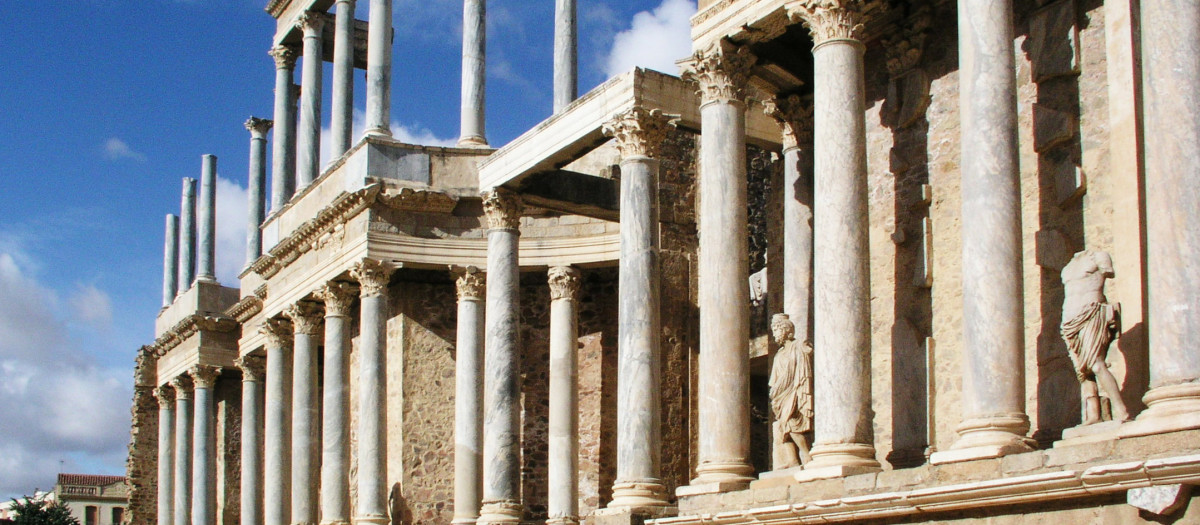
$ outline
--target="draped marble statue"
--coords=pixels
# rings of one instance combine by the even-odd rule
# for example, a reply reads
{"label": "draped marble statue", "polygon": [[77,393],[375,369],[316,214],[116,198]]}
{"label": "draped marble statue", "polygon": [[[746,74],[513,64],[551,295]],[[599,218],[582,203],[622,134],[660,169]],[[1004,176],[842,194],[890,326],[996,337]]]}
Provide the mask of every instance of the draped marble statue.
{"label": "draped marble statue", "polygon": [[1061,273],[1065,296],[1062,315],[1061,334],[1067,344],[1070,357],[1081,385],[1085,411],[1084,425],[1101,422],[1101,406],[1097,384],[1110,401],[1113,420],[1127,421],[1128,415],[1116,380],[1109,370],[1106,359],[1109,348],[1120,333],[1120,303],[1108,303],[1104,293],[1105,281],[1114,276],[1111,257],[1107,252],[1086,250],[1077,252]]}
{"label": "draped marble statue", "polygon": [[779,347],[775,354],[769,379],[771,409],[775,418],[774,432],[780,451],[777,468],[788,468],[806,464],[811,458],[805,433],[812,431],[813,407],[812,384],[812,346],[807,340],[802,343],[795,341],[794,326],[786,314],[775,314],[771,321],[772,334]]}

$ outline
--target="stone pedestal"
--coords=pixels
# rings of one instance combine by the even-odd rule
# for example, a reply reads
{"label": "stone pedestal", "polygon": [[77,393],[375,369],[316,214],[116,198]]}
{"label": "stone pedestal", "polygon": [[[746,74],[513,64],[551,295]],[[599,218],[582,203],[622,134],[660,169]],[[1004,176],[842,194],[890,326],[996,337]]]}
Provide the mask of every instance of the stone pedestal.
{"label": "stone pedestal", "polygon": [[577,269],[567,266],[557,266],[549,268],[548,277],[551,299],[550,314],[549,427],[548,460],[548,525],[565,525],[578,523],[578,393],[577,374],[578,330],[577,307],[581,276]]}
{"label": "stone pedestal", "polygon": [[320,421],[318,371],[318,337],[321,327],[320,309],[315,303],[301,302],[287,308],[284,313],[293,323],[293,382],[291,424],[291,484],[292,488],[291,505],[291,519],[294,524],[316,524],[319,517],[318,496],[319,486],[320,444],[319,425]]}
{"label": "stone pedestal", "polygon": [[467,267],[456,276],[456,286],[458,301],[457,332],[455,360],[456,365],[455,418],[455,480],[454,511],[453,524],[474,524],[479,516],[482,494],[483,357],[484,333],[483,303],[485,292],[485,281],[482,273],[476,267]]}
{"label": "stone pedestal", "polygon": [[485,132],[486,64],[486,2],[482,0],[464,0],[462,62],[462,83],[460,119],[460,135],[457,145],[461,147],[484,147],[488,145]]}
{"label": "stone pedestal", "polygon": [[577,55],[577,45],[576,0],[555,0],[554,52],[553,112],[557,114],[576,99],[578,90]]}
{"label": "stone pedestal", "polygon": [[350,471],[349,362],[350,341],[349,336],[350,309],[358,294],[353,285],[334,281],[317,291],[317,297],[323,301],[325,307],[324,382],[322,390],[322,435],[320,510],[321,523],[325,525],[346,525],[350,523],[350,493],[348,472]]}
{"label": "stone pedestal", "polygon": [[296,174],[297,190],[301,190],[311,184],[320,175],[320,153],[321,113],[323,78],[323,39],[322,35],[325,19],[323,15],[313,12],[306,12],[299,17],[299,23],[303,29],[303,63],[301,81],[301,94],[299,120],[297,132]]}
{"label": "stone pedestal", "polygon": [[173,494],[173,520],[175,525],[190,525],[191,519],[192,488],[191,481],[192,462],[193,414],[192,410],[193,396],[191,379],[185,374],[172,379],[171,384],[175,392],[176,405],[175,414],[175,446]]}
{"label": "stone pedestal", "polygon": [[214,388],[220,372],[219,368],[211,366],[197,365],[188,370],[195,388],[193,451],[192,495],[191,520],[192,525],[216,525],[216,474],[215,409]]}
{"label": "stone pedestal", "polygon": [[155,391],[155,395],[159,403],[159,410],[157,489],[157,524],[162,525],[171,525],[173,517],[173,473],[175,437],[174,433],[175,429],[174,407],[175,399],[174,391],[171,387],[163,385],[158,387]]}
{"label": "stone pedestal", "polygon": [[265,320],[262,330],[266,340],[266,351],[264,449],[264,473],[271,473],[264,479],[264,525],[289,525],[291,504],[291,442],[290,433],[292,377],[292,327],[289,321],[279,318]]}
{"label": "stone pedestal", "polygon": [[265,218],[266,162],[266,134],[273,125],[273,121],[251,117],[245,123],[245,127],[251,134],[248,180],[248,193],[246,253],[246,268],[262,255],[262,242],[261,225]]}
{"label": "stone pedestal", "polygon": [[292,89],[295,63],[297,58],[297,52],[290,46],[275,46],[270,52],[274,59],[276,67],[276,75],[274,95],[274,118],[275,126],[272,159],[271,213],[278,212],[290,199],[294,191],[293,168],[294,164],[295,138],[294,122],[295,116],[295,103]]}
{"label": "stone pedestal", "polygon": [[241,429],[240,480],[240,525],[261,525],[263,521],[263,438],[261,430],[263,423],[263,386],[265,362],[262,357],[247,355],[235,360],[235,364],[242,372]]}
{"label": "stone pedestal", "polygon": [[[360,325],[358,382],[360,391],[358,398],[357,495],[354,522],[384,525],[388,523],[388,494],[386,482],[387,463],[386,432],[386,325],[388,304],[386,294],[392,269],[389,265],[370,259],[364,259],[351,268],[351,277],[358,281],[360,288]],[[372,0],[373,24],[376,1]]]}
{"label": "stone pedestal", "polygon": [[366,134],[391,136],[390,125],[390,108],[392,56],[392,0],[370,0],[369,9],[367,81],[366,104]]}
{"label": "stone pedestal", "polygon": [[333,61],[331,99],[332,99],[330,125],[331,163],[341,157],[352,145],[353,100],[354,96],[354,15],[356,0],[337,0],[335,4],[334,54]]}

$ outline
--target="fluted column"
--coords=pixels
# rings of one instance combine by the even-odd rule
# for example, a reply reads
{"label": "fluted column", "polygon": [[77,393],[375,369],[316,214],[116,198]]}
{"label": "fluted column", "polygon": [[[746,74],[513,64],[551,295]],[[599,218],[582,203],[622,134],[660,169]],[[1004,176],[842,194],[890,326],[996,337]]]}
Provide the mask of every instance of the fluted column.
{"label": "fluted column", "polygon": [[295,109],[294,94],[292,89],[295,63],[297,58],[297,53],[294,47],[281,45],[271,48],[270,53],[274,59],[276,70],[274,109],[275,132],[272,147],[272,170],[271,213],[277,212],[289,201],[294,191],[293,171],[295,163],[295,138],[294,127]]}
{"label": "fluted column", "polygon": [[216,381],[220,373],[220,367],[197,365],[190,368],[188,373],[192,377],[195,391],[193,448],[192,499],[191,517],[193,525],[216,525],[216,473],[215,412],[214,389]]}
{"label": "fluted column", "polygon": [[315,295],[325,303],[325,335],[322,398],[321,523],[327,525],[345,525],[350,523],[349,478],[350,465],[349,370],[349,333],[350,309],[358,294],[355,286],[342,282],[332,282],[319,289]]}
{"label": "fluted column", "polygon": [[484,195],[483,204],[488,226],[488,241],[485,326],[484,455],[483,504],[478,524],[520,523],[523,513],[519,482],[520,431],[519,425],[520,367],[520,314],[518,245],[520,219],[523,209],[522,200],[515,194],[505,189],[494,189]]}
{"label": "fluted column", "polygon": [[754,58],[746,48],[735,48],[725,40],[695,55],[685,67],[685,78],[698,84],[701,101],[701,126],[699,170],[699,265],[698,287],[700,333],[698,431],[699,438],[697,476],[693,484],[725,484],[730,488],[745,485],[751,478],[753,470],[749,463],[749,298],[746,284],[749,274],[746,203],[745,106],[743,93]]}
{"label": "fluted column", "polygon": [[391,136],[390,125],[390,109],[392,54],[392,0],[371,0],[369,6],[368,47],[366,110],[366,134]]}
{"label": "fluted column", "polygon": [[484,381],[482,376],[484,331],[483,306],[485,287],[484,275],[475,267],[471,265],[456,274],[456,289],[458,301],[456,346],[455,359],[456,366],[455,415],[455,469],[454,524],[474,524],[479,516],[482,494],[482,437],[483,413],[482,402]]}
{"label": "fluted column", "polygon": [[190,289],[196,277],[196,237],[197,233],[196,222],[196,180],[191,178],[183,178],[182,183],[181,208],[180,213],[179,270],[177,285],[177,294],[181,295]]}
{"label": "fluted column", "polygon": [[175,393],[171,387],[164,385],[158,387],[154,392],[159,404],[158,460],[157,493],[157,524],[162,525],[171,525],[173,521],[173,474],[175,437],[174,432],[175,422],[174,413]]}
{"label": "fluted column", "polygon": [[667,506],[667,493],[661,479],[661,443],[660,340],[661,336],[659,274],[658,196],[659,152],[673,124],[658,110],[635,106],[604,124],[604,134],[612,136],[621,155],[619,297],[617,435],[617,472],[610,508],[646,509]]}
{"label": "fluted column", "polygon": [[488,145],[485,132],[486,69],[486,0],[464,0],[461,94],[460,125],[460,137],[457,145],[461,147],[484,147]]}
{"label": "fluted column", "polygon": [[958,4],[959,28],[959,78],[962,145],[963,342],[962,377],[962,418],[957,430],[960,437],[951,450],[930,457],[936,463],[1003,455],[1031,450],[1032,441],[1025,437],[1030,425],[1025,410],[1024,318],[1020,173],[1018,167],[1017,110],[1012,8],[1011,0],[960,0]]}
{"label": "fluted column", "polygon": [[568,105],[576,99],[578,90],[576,0],[555,0],[554,62],[553,109],[556,114],[560,112]]}
{"label": "fluted column", "polygon": [[241,428],[240,475],[240,525],[260,525],[264,524],[263,507],[263,404],[264,358],[256,355],[247,355],[237,359],[234,363],[242,372]]}
{"label": "fluted column", "polygon": [[298,21],[303,30],[303,59],[299,121],[297,133],[297,159],[296,166],[297,192],[308,186],[320,175],[320,151],[321,113],[323,78],[323,43],[322,32],[325,21],[324,14],[309,11],[301,15]]}
{"label": "fluted column", "polygon": [[248,184],[248,216],[246,250],[246,267],[250,265],[262,255],[262,245],[261,226],[265,218],[266,152],[266,134],[273,125],[273,121],[252,117],[245,122],[245,127],[251,133]]}
{"label": "fluted column", "polygon": [[812,102],[795,95],[766,101],[766,112],[778,122],[782,130],[784,173],[784,185],[783,229],[784,233],[783,310],[794,324],[797,341],[811,341],[813,237],[812,150],[812,125],[813,113]]}
{"label": "fluted column", "polygon": [[317,523],[319,516],[318,498],[319,478],[320,419],[318,394],[319,390],[317,358],[318,344],[317,338],[321,328],[321,314],[319,306],[310,302],[300,302],[285,309],[284,313],[293,323],[293,382],[291,424],[292,450],[291,461],[291,482],[292,486],[291,513],[291,523],[308,525]]}
{"label": "fluted column", "polygon": [[577,373],[578,323],[577,304],[580,286],[580,272],[571,266],[555,266],[548,270],[551,303],[550,310],[549,400],[548,487],[548,525],[574,525],[580,523],[578,505],[578,390]]}
{"label": "fluted column", "polygon": [[331,162],[341,157],[352,145],[352,129],[354,82],[354,22],[355,0],[337,0],[335,4],[335,20],[333,64],[331,97],[332,101],[330,130],[331,152]]}
{"label": "fluted column", "polygon": [[287,319],[273,318],[265,321],[260,330],[266,340],[265,414],[264,433],[264,525],[289,525],[291,521],[291,435],[290,431],[292,379],[292,325]]}
{"label": "fluted column", "polygon": [[176,215],[168,214],[165,221],[163,285],[163,307],[171,306],[178,292],[177,284],[179,241],[179,221]]}
{"label": "fluted column", "polygon": [[393,266],[370,259],[364,259],[354,266],[349,273],[360,285],[360,325],[358,382],[360,390],[358,399],[357,470],[357,498],[354,523],[388,524],[388,516],[386,476],[387,467],[386,432],[386,368],[388,300],[387,291]]}
{"label": "fluted column", "polygon": [[173,513],[174,525],[191,525],[192,488],[191,481],[192,468],[193,388],[191,379],[185,374],[170,380],[175,393],[176,404],[175,415],[175,446],[173,496],[174,494]]}

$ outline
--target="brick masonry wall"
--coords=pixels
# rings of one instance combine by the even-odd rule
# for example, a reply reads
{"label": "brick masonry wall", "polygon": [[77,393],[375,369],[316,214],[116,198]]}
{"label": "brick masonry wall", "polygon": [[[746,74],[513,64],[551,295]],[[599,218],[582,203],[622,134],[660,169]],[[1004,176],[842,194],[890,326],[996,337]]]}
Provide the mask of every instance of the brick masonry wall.
{"label": "brick masonry wall", "polygon": [[131,439],[126,464],[126,473],[129,490],[128,506],[125,515],[126,523],[142,524],[157,522],[157,512],[158,401],[153,394],[153,379],[156,362],[143,351],[139,351],[135,363],[135,385],[131,413]]}

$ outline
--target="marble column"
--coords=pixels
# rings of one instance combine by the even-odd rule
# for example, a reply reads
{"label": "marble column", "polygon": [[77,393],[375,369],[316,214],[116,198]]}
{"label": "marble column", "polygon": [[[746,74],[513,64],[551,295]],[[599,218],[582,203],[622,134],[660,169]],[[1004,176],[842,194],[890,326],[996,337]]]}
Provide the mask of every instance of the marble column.
{"label": "marble column", "polygon": [[175,414],[175,445],[173,493],[174,497],[173,510],[174,525],[190,525],[191,521],[192,487],[191,483],[192,461],[193,388],[191,379],[185,374],[172,379],[171,384],[175,392],[176,405]]}
{"label": "marble column", "polygon": [[519,196],[505,189],[494,189],[484,195],[483,206],[488,225],[488,240],[485,327],[483,503],[478,524],[520,523],[523,513],[519,482],[520,432],[519,422],[520,368],[519,226],[523,205]]}
{"label": "marble column", "polygon": [[295,105],[292,88],[294,67],[298,54],[293,47],[281,45],[271,48],[270,53],[275,60],[276,72],[274,107],[274,122],[276,123],[272,148],[272,168],[271,213],[277,212],[289,201],[294,190],[292,168],[295,163],[294,159],[295,151],[294,129]]}
{"label": "marble column", "polygon": [[577,304],[580,286],[580,272],[571,266],[555,266],[548,270],[551,303],[550,312],[548,459],[548,525],[576,525],[580,523],[578,505],[578,365],[577,361],[578,341],[578,321]]}
{"label": "marble column", "polygon": [[457,145],[461,147],[488,147],[485,133],[486,67],[486,0],[464,0],[461,94],[460,125],[460,136]]}
{"label": "marble column", "polygon": [[197,233],[196,222],[196,180],[192,178],[183,178],[180,218],[179,265],[179,273],[177,285],[177,294],[181,295],[190,289],[196,277],[196,237]]}
{"label": "marble column", "polygon": [[813,109],[811,100],[795,95],[766,101],[765,111],[780,124],[782,132],[782,149],[784,165],[784,189],[783,226],[784,233],[783,310],[794,324],[797,341],[811,340],[813,239],[812,146]]}
{"label": "marble column", "polygon": [[390,125],[390,111],[392,55],[392,0],[370,0],[369,9],[367,81],[366,106],[366,135],[376,135],[391,136]]}
{"label": "marble column", "polygon": [[336,0],[335,6],[336,12],[335,17],[334,48],[331,96],[332,100],[330,129],[331,155],[331,162],[341,157],[352,145],[352,128],[354,85],[354,22],[355,0]]}
{"label": "marble column", "polygon": [[636,106],[603,124],[603,133],[613,137],[621,156],[619,296],[617,427],[617,474],[609,507],[642,510],[667,506],[668,495],[661,479],[661,356],[661,325],[660,320],[658,190],[659,162],[657,158],[673,124],[661,111]]}
{"label": "marble column", "polygon": [[554,57],[553,111],[556,115],[576,99],[578,90],[577,53],[577,29],[576,0],[556,0],[555,7]]}
{"label": "marble column", "polygon": [[471,266],[456,272],[456,288],[458,301],[456,351],[455,356],[456,369],[455,414],[455,467],[454,524],[473,524],[478,520],[482,495],[482,472],[483,378],[482,374],[484,333],[483,303],[485,291],[485,276],[475,267]]}
{"label": "marble column", "polygon": [[216,188],[217,156],[205,153],[202,157],[202,173],[200,183],[200,192],[198,205],[197,238],[198,247],[197,252],[197,273],[196,280],[215,283],[216,203]]}
{"label": "marble column", "polygon": [[881,468],[875,457],[871,404],[871,352],[870,298],[865,111],[863,55],[865,47],[860,40],[861,4],[856,0],[805,0],[797,3],[790,15],[808,26],[814,42],[813,54],[815,75],[813,109],[814,143],[814,194],[818,196],[814,208],[814,259],[813,263],[814,369],[820,371],[814,378],[814,441],[811,461],[804,468],[836,475]]}
{"label": "marble column", "polygon": [[260,329],[266,340],[266,352],[264,446],[264,473],[270,473],[264,479],[264,525],[289,525],[291,513],[291,436],[290,431],[292,379],[292,325],[286,319],[272,318],[266,320]]}
{"label": "marble column", "polygon": [[194,409],[192,477],[192,500],[191,515],[192,525],[216,525],[216,469],[215,410],[214,389],[216,381],[220,373],[220,367],[197,365],[189,369],[189,374],[193,380],[195,394]]}
{"label": "marble column", "polygon": [[322,33],[325,21],[324,14],[310,11],[300,15],[298,22],[303,29],[303,59],[299,121],[297,132],[297,157],[296,166],[297,192],[308,186],[320,175],[320,153],[321,113],[323,78],[323,42]]}
{"label": "marble column", "polygon": [[241,370],[242,376],[240,472],[240,525],[263,525],[263,438],[261,430],[263,426],[263,401],[264,359],[256,355],[246,355],[235,360],[234,364]]}
{"label": "marble column", "polygon": [[246,259],[247,268],[262,255],[262,245],[261,226],[265,218],[266,152],[266,134],[273,125],[273,121],[252,117],[245,122],[245,127],[251,134],[248,182],[248,213]]}
{"label": "marble column", "polygon": [[371,259],[364,259],[351,268],[350,274],[360,285],[360,321],[358,382],[360,393],[358,397],[357,472],[357,497],[354,522],[386,525],[389,521],[388,515],[386,419],[386,368],[388,301],[387,290],[393,269],[390,265]]}
{"label": "marble column", "polygon": [[743,486],[752,479],[753,469],[749,463],[749,323],[747,211],[744,90],[754,58],[746,48],[736,48],[724,40],[695,55],[685,66],[685,78],[699,85],[702,134],[700,138],[698,219],[699,233],[698,291],[700,324],[698,387],[698,455],[696,485],[716,484],[719,489]]}
{"label": "marble column", "polygon": [[958,426],[959,440],[949,450],[930,457],[936,463],[996,456],[1031,450],[1032,440],[1025,437],[1030,425],[1025,410],[1024,314],[1020,175],[1018,167],[1017,106],[1012,7],[1011,0],[959,0],[958,7],[959,34],[962,198],[963,290],[962,421]]}
{"label": "marble column", "polygon": [[170,386],[162,385],[155,390],[155,395],[159,403],[159,416],[158,421],[159,427],[158,440],[157,513],[157,524],[162,525],[171,525],[173,521],[173,475],[175,435],[174,436],[175,424],[174,410],[175,396],[174,391]]}
{"label": "marble column", "polygon": [[167,214],[165,224],[164,259],[163,292],[163,307],[171,306],[178,292],[177,282],[178,268],[179,238],[179,220],[176,215]]}
{"label": "marble column", "polygon": [[327,525],[346,525],[350,524],[349,475],[350,467],[349,368],[349,353],[350,349],[349,328],[351,307],[358,294],[355,286],[342,282],[330,282],[316,292],[316,296],[323,301],[325,309],[323,385],[322,390],[322,417],[321,496],[321,523]]}
{"label": "marble column", "polygon": [[321,314],[319,306],[310,302],[299,302],[288,307],[283,313],[293,322],[293,381],[291,421],[292,452],[291,459],[291,519],[294,524],[316,524],[319,518],[318,495],[319,486],[320,444],[319,426],[320,420],[318,393],[318,337],[321,329]]}

